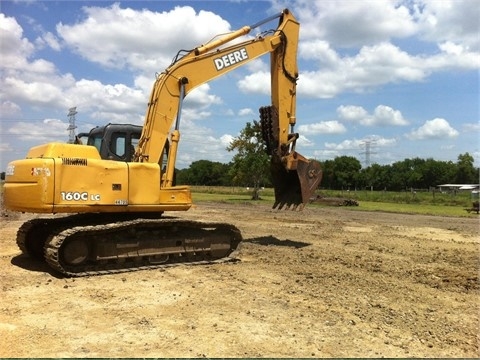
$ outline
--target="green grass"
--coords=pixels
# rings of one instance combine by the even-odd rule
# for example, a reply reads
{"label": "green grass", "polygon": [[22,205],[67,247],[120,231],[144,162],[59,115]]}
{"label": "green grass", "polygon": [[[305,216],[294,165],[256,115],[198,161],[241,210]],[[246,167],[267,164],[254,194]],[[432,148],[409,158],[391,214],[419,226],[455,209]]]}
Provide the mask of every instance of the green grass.
{"label": "green grass", "polygon": [[383,202],[388,203],[416,204],[433,205],[467,206],[470,206],[472,201],[470,192],[444,193],[437,192],[419,191],[414,192],[410,191],[395,192],[389,191],[369,191],[365,190],[357,191],[337,191],[325,190],[320,192],[326,196],[343,197],[353,198],[359,201]]}
{"label": "green grass", "polygon": [[[385,192],[355,191],[348,192],[346,191],[320,191],[324,196],[352,198],[359,202],[360,206],[356,207],[344,207],[345,210],[358,211],[375,211],[410,214],[420,214],[438,216],[471,217],[479,217],[475,212],[468,213],[465,209],[471,207],[470,193],[444,194],[437,193]],[[274,194],[273,189],[265,189],[261,191],[261,201],[255,201],[251,200],[252,191],[245,188],[237,187],[216,187],[192,186],[191,189],[194,203],[203,202],[211,202],[262,204],[273,205],[274,199]],[[312,203],[307,206],[322,207],[326,205]]]}
{"label": "green grass", "polygon": [[260,191],[261,201],[252,201],[252,191],[245,188],[235,187],[215,187],[193,186],[191,187],[193,202],[217,202],[240,203],[269,203],[273,204],[274,200],[274,194],[273,189],[266,189]]}

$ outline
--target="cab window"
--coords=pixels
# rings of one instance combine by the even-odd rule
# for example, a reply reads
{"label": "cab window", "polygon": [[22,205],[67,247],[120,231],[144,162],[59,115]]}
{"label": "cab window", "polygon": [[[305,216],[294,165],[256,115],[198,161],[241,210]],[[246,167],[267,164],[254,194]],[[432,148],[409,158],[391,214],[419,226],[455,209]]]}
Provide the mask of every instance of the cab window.
{"label": "cab window", "polygon": [[95,146],[100,154],[101,152],[102,138],[102,134],[98,134],[98,135],[89,136],[87,143],[87,145]]}
{"label": "cab window", "polygon": [[124,158],[126,154],[126,148],[125,150],[126,142],[126,133],[120,132],[116,132],[112,134],[112,135],[110,147],[110,152],[117,156],[121,158]]}

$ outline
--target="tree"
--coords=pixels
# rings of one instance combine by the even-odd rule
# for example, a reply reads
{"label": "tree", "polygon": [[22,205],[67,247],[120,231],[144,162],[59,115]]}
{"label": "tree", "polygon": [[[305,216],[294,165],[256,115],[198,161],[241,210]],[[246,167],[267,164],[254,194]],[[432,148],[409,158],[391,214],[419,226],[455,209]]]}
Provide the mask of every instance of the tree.
{"label": "tree", "polygon": [[333,160],[326,160],[321,164],[323,173],[321,187],[328,189],[347,189],[351,187],[357,188],[361,179],[361,173],[360,175],[361,166],[360,162],[355,157],[347,156],[334,157],[336,158]]}
{"label": "tree", "polygon": [[399,191],[405,190],[414,187],[419,182],[421,178],[421,174],[418,170],[418,161],[415,159],[404,159],[403,161],[399,161],[392,164],[389,175],[390,179],[390,184],[389,188],[392,190]]}
{"label": "tree", "polygon": [[355,189],[359,175],[361,164],[357,158],[350,156],[341,156],[334,159],[334,166],[335,188],[342,189],[348,189],[353,186]]}
{"label": "tree", "polygon": [[429,158],[425,162],[422,173],[423,173],[424,184],[423,188],[427,188],[434,187],[441,184],[450,183],[454,182],[453,179],[455,179],[456,173],[456,166],[453,162],[449,161],[440,161]]}
{"label": "tree", "polygon": [[238,137],[234,138],[227,148],[228,151],[237,151],[232,160],[232,164],[230,170],[230,174],[234,183],[240,185],[247,185],[253,187],[252,200],[260,200],[259,193],[260,185],[269,182],[269,168],[270,160],[266,150],[266,146],[262,138],[261,124],[254,120],[253,123],[247,122],[246,126],[241,131]]}
{"label": "tree", "polygon": [[478,183],[479,180],[478,175],[478,171],[476,171],[473,165],[474,163],[474,158],[468,153],[458,155],[456,183],[461,184],[469,184]]}
{"label": "tree", "polygon": [[363,185],[369,189],[380,190],[385,190],[389,183],[388,172],[389,166],[381,165],[377,164],[373,164],[366,169],[362,169],[361,173],[362,177]]}
{"label": "tree", "polygon": [[322,168],[323,175],[322,178],[321,186],[326,189],[330,189],[334,188],[335,184],[334,160],[326,160],[321,164]]}
{"label": "tree", "polygon": [[196,185],[215,186],[222,186],[229,185],[228,172],[229,165],[218,162],[214,162],[207,160],[199,160],[193,162],[188,169],[184,169],[177,174],[177,182],[184,184]]}

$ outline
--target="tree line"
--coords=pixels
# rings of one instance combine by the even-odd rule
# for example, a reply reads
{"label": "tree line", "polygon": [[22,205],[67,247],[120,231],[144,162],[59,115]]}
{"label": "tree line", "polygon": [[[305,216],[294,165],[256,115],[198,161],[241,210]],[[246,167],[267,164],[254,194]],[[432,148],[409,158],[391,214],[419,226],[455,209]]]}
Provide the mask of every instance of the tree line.
{"label": "tree line", "polygon": [[[468,153],[458,155],[457,162],[436,160],[431,158],[425,159],[418,158],[406,159],[387,165],[373,164],[362,169],[361,163],[357,158],[350,156],[341,156],[321,162],[323,176],[320,188],[338,190],[346,189],[355,190],[364,189],[396,191],[402,191],[408,189],[428,189],[445,183],[460,184],[479,184],[480,169],[474,167],[474,158]],[[191,185],[222,186],[249,186],[253,188],[257,182],[261,186],[271,187],[268,162],[265,165],[265,175],[259,177],[258,167],[250,176],[237,177],[238,165],[233,161],[227,164],[205,160],[194,161],[188,168],[177,170],[177,183]]]}
{"label": "tree line", "polygon": [[[468,153],[458,155],[457,162],[449,161],[440,161],[432,158],[424,159],[418,158],[406,159],[387,165],[373,164],[363,169],[361,163],[357,158],[350,156],[340,156],[333,159],[320,162],[323,170],[323,177],[320,187],[324,189],[339,190],[358,190],[363,189],[397,191],[402,191],[408,189],[429,189],[445,183],[462,184],[479,184],[480,169],[474,167],[474,157]],[[177,183],[189,185],[233,186],[247,186],[257,189],[261,186],[271,187],[269,160],[266,150],[266,145],[263,138],[261,125],[257,120],[247,123],[240,133],[227,148],[228,151],[237,151],[231,162],[227,164],[205,160],[194,161],[187,169],[177,170]]]}
{"label": "tree line", "polygon": [[409,189],[428,189],[443,184],[479,184],[480,170],[474,167],[474,158],[468,153],[458,155],[458,162],[436,160],[432,158],[424,159],[420,158],[406,159],[386,165],[373,164],[363,169],[359,160],[353,157],[343,156],[323,162],[323,178],[321,187],[328,189],[364,189],[398,191]]}

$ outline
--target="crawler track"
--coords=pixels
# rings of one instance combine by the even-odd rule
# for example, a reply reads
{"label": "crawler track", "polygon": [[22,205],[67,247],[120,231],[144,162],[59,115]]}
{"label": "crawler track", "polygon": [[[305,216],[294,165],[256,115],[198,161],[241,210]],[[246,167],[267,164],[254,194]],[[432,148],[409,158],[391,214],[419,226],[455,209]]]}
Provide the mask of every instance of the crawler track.
{"label": "crawler track", "polygon": [[[229,224],[196,222],[172,218],[150,219],[130,219],[134,215],[128,214],[116,217],[115,223],[110,216],[97,216],[96,220],[91,214],[84,214],[59,218],[31,220],[20,228],[17,235],[17,243],[22,251],[36,258],[43,258],[56,271],[68,276],[84,276],[117,273],[165,267],[181,264],[203,264],[223,262],[234,260],[228,256],[235,250],[242,239],[240,232],[237,228]],[[40,250],[43,246],[43,257]]]}

